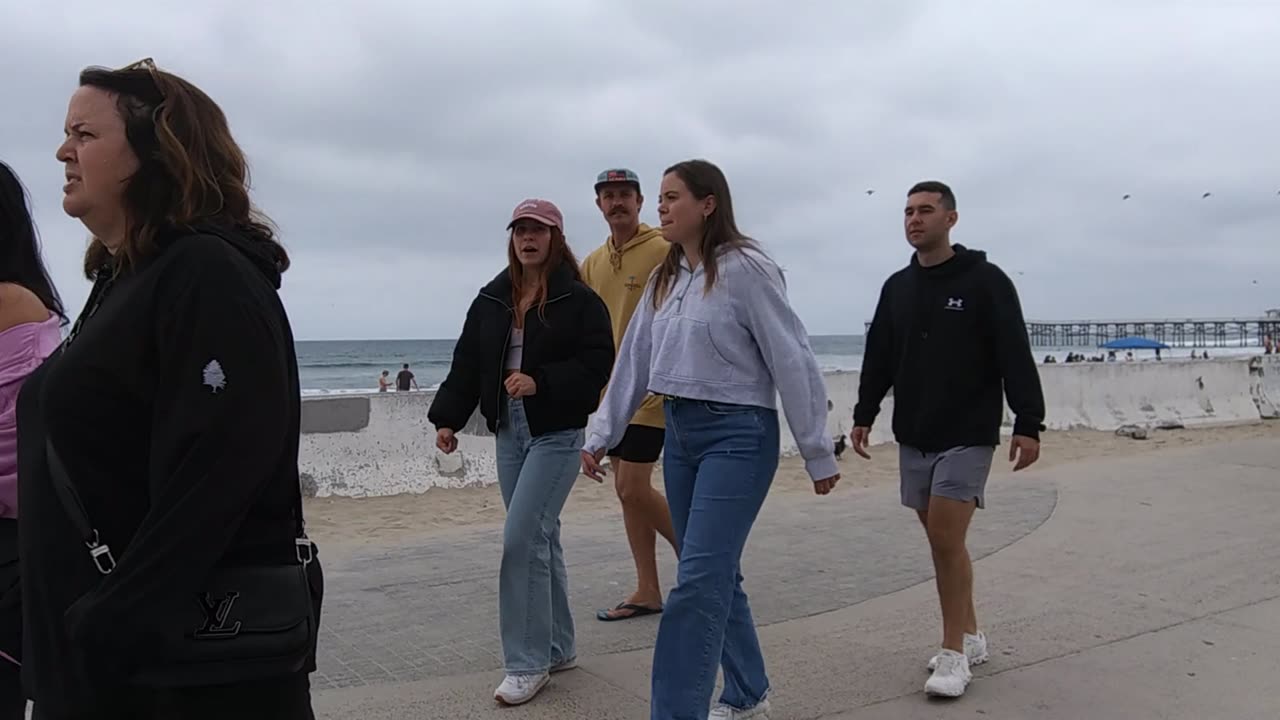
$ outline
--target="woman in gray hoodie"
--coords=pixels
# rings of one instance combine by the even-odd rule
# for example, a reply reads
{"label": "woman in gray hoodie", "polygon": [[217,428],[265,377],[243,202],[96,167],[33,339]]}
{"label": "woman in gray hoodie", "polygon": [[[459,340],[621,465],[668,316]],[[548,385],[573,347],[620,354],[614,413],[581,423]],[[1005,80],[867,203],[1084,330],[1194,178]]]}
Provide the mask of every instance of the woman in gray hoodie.
{"label": "woman in gray hoodie", "polygon": [[710,718],[766,717],[769,684],[740,572],[740,558],[751,528],[768,492],[779,461],[779,419],[774,397],[779,396],[817,494],[829,494],[840,478],[826,424],[828,408],[824,381],[802,323],[788,304],[781,270],[736,226],[727,180],[718,167],[700,159],[677,164],[664,172],[658,209],[665,238],[673,244],[667,258],[654,272],[622,342],[609,389],[591,425],[582,455],[585,474],[600,480],[602,454],[620,441],[628,422],[648,392],[665,396],[664,483],[679,547],[678,578],[664,609],[653,658],[651,718],[707,717],[718,664],[725,672],[724,690]]}

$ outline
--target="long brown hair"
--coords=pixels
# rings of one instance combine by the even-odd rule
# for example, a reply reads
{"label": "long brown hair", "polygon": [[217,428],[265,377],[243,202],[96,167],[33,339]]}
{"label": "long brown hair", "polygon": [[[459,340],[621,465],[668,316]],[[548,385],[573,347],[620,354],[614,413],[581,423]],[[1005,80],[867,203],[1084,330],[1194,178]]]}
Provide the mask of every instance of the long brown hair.
{"label": "long brown hair", "polygon": [[[705,219],[700,247],[701,261],[705,270],[704,294],[711,290],[718,278],[718,255],[721,248],[751,249],[760,250],[756,241],[742,233],[736,224],[730,191],[726,177],[719,167],[705,160],[695,159],[678,163],[665,170],[663,175],[674,173],[682,180],[692,195],[699,201],[714,195],[716,208]],[[684,250],[676,243],[672,243],[666,257],[654,273],[653,307],[658,308],[666,297],[680,268]]]}
{"label": "long brown hair", "polygon": [[85,255],[84,271],[91,280],[109,265],[114,273],[158,251],[158,238],[166,229],[191,229],[196,223],[213,221],[230,225],[253,240],[268,245],[279,272],[289,269],[289,254],[277,240],[272,223],[252,205],[249,196],[249,173],[244,153],[233,138],[223,111],[207,94],[186,80],[163,70],[159,70],[149,58],[121,69],[90,67],[81,72],[78,82],[115,94],[129,144],[139,162],[139,168],[127,181],[123,195],[128,226],[124,239],[114,258],[101,241],[94,237]]}
{"label": "long brown hair", "polygon": [[512,285],[512,307],[516,309],[515,316],[516,327],[522,328],[524,319],[520,306],[525,291],[530,284],[536,284],[537,288],[536,302],[540,319],[545,323],[545,306],[548,299],[548,277],[562,265],[568,267],[574,280],[581,282],[582,278],[578,261],[567,243],[563,233],[558,227],[550,226],[551,240],[547,258],[540,271],[526,276],[524,267],[519,261],[514,248],[514,229],[509,233],[508,250],[508,271]]}

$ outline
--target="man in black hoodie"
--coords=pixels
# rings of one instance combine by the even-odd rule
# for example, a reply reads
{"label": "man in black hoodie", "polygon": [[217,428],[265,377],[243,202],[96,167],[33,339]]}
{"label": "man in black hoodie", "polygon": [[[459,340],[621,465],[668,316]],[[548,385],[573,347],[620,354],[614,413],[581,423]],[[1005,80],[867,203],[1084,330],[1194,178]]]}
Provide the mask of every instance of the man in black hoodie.
{"label": "man in black hoodie", "polygon": [[985,484],[999,439],[1006,395],[1014,416],[1009,458],[1017,472],[1037,461],[1045,411],[1043,396],[1017,293],[1010,279],[981,252],[950,244],[949,232],[958,219],[954,193],[942,182],[929,181],[916,184],[908,193],[904,222],[907,240],[916,251],[908,265],[885,281],[867,337],[852,436],[854,451],[865,459],[871,427],[890,388],[894,390],[893,432],[900,447],[901,503],[917,511],[931,546],[943,619],[943,648],[928,664],[933,672],[924,689],[929,695],[962,696],[971,678],[970,665],[987,661],[986,635],[978,631],[972,596],[972,567],[966,546],[967,530],[975,509],[983,506]]}

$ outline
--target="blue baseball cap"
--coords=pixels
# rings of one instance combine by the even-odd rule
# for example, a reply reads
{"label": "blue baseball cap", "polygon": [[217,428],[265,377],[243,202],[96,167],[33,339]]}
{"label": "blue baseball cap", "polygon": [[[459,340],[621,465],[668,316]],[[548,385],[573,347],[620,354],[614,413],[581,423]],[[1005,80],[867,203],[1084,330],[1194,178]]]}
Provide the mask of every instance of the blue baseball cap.
{"label": "blue baseball cap", "polygon": [[630,169],[622,168],[615,168],[602,171],[597,177],[594,188],[598,192],[601,186],[612,183],[629,183],[635,188],[637,192],[641,192],[640,182],[637,174]]}

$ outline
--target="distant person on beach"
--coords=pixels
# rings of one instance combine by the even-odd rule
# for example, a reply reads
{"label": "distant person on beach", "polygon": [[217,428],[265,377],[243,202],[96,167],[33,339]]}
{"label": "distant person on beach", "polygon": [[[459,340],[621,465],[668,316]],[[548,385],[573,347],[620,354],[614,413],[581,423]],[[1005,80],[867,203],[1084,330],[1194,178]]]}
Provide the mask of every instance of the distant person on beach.
{"label": "distant person on beach", "polygon": [[612,382],[593,421],[581,456],[585,473],[599,481],[604,454],[622,442],[635,415],[651,392],[665,396],[664,480],[679,552],[677,579],[661,617],[652,663],[651,718],[707,718],[719,668],[724,669],[724,687],[710,718],[767,717],[770,683],[741,576],[740,556],[777,471],[780,449],[778,394],[817,495],[830,494],[840,478],[832,440],[826,431],[828,404],[824,381],[804,327],[788,302],[783,273],[755,242],[737,228],[727,180],[718,167],[700,159],[668,167],[662,179],[658,207],[664,235],[673,246],[650,279],[624,336]]}
{"label": "distant person on beach", "polygon": [[26,379],[52,353],[61,341],[60,327],[66,319],[62,303],[42,260],[37,233],[29,210],[26,193],[15,172],[6,164],[0,161],[0,720],[23,720],[28,699],[19,679],[22,656],[22,589],[19,557],[16,401]]}
{"label": "distant person on beach", "polygon": [[507,267],[479,291],[467,313],[448,375],[440,385],[427,414],[437,429],[436,447],[447,454],[457,450],[456,433],[466,426],[478,403],[489,430],[495,434],[498,480],[506,511],[499,588],[500,629],[506,676],[495,691],[495,699],[508,706],[529,702],[549,681],[550,674],[576,666],[575,630],[569,604],[567,573],[560,541],[560,514],[578,474],[578,454],[589,415],[596,410],[610,376],[615,354],[608,309],[598,295],[582,282],[579,265],[566,241],[561,211],[548,200],[528,199],[517,205],[508,224]]}
{"label": "distant person on beach", "polygon": [[388,392],[391,386],[392,382],[390,377],[389,370],[383,370],[378,379],[379,392]]}
{"label": "distant person on beach", "polygon": [[66,113],[65,139],[55,154],[66,170],[62,208],[92,234],[83,267],[93,285],[85,307],[61,347],[27,379],[18,403],[19,468],[25,651],[23,675],[39,718],[221,719],[235,717],[313,720],[308,676],[313,670],[323,576],[303,529],[298,460],[301,399],[294,341],[278,289],[290,258],[247,194],[246,160],[217,104],[191,82],[156,68],[149,59],[118,70],[91,67],[82,72]]}
{"label": "distant person on beach", "polygon": [[396,387],[397,391],[402,391],[419,390],[418,385],[414,374],[409,369],[408,363],[402,365],[401,371],[397,374],[396,381]]}
{"label": "distant person on beach", "polygon": [[[622,507],[624,526],[637,571],[637,589],[615,607],[597,612],[598,620],[615,621],[662,612],[662,594],[656,560],[655,540],[659,534],[675,548],[676,542],[670,514],[665,498],[651,486],[651,475],[664,443],[664,421],[661,396],[649,394],[631,420],[619,444],[606,452],[615,468],[615,488]],[[668,255],[670,244],[663,239],[661,230],[640,222],[640,210],[644,200],[638,177],[631,169],[613,169],[599,173],[594,186],[597,206],[612,231],[607,241],[584,259],[582,271],[584,282],[598,293],[609,308],[615,345],[619,347],[651,273]]]}
{"label": "distant person on beach", "polygon": [[893,431],[900,448],[901,503],[917,512],[931,547],[943,620],[942,650],[927,663],[932,673],[925,686],[926,694],[951,697],[962,696],[972,677],[970,667],[988,660],[987,639],[978,628],[973,602],[973,575],[965,537],[975,509],[983,507],[986,482],[999,441],[1006,394],[1014,416],[1009,458],[1019,472],[1038,460],[1046,406],[1016,289],[1008,276],[981,252],[950,242],[950,232],[958,219],[953,191],[941,182],[927,181],[913,186],[907,194],[904,223],[906,238],[915,251],[907,267],[893,274],[883,285],[867,337],[852,436],[855,453],[869,459],[868,440],[882,401],[891,387],[894,394]]}

